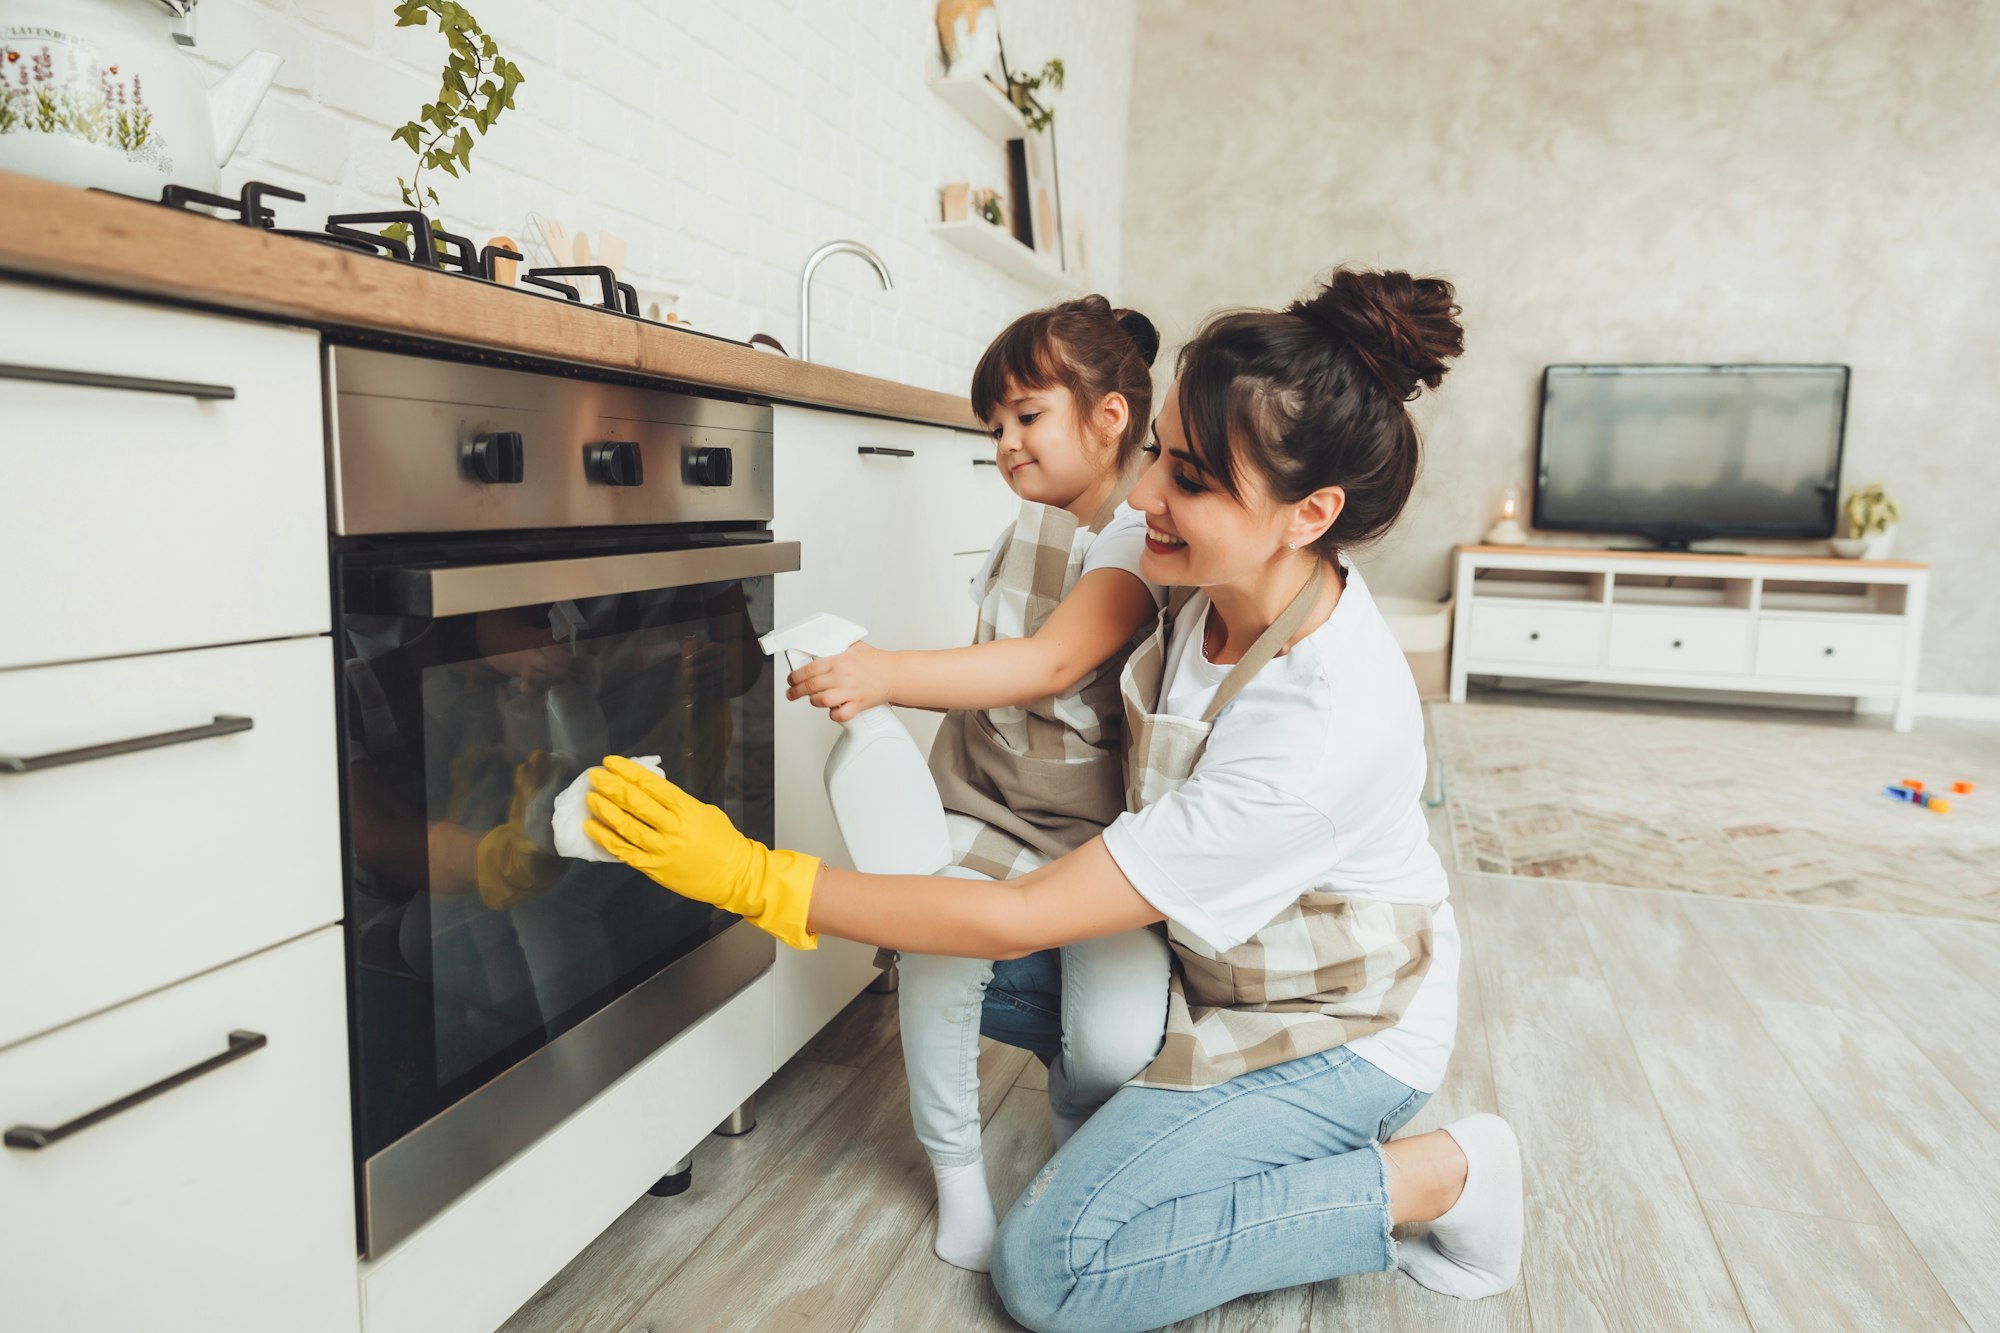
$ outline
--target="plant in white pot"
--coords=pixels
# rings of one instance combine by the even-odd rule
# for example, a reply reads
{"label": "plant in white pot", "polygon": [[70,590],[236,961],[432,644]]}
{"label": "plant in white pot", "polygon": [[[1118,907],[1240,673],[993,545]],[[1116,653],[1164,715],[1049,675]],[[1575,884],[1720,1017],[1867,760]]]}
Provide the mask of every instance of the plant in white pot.
{"label": "plant in white pot", "polygon": [[1901,520],[1900,506],[1887,495],[1882,483],[1878,482],[1850,491],[1843,506],[1847,535],[1831,542],[1836,554],[1848,558],[1887,559],[1893,543],[1895,525]]}

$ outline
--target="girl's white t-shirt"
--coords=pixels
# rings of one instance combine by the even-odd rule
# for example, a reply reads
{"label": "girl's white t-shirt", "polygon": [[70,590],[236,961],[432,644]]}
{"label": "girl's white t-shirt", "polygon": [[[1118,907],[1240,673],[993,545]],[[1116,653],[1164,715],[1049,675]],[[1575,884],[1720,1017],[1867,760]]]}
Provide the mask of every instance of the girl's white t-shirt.
{"label": "girl's white t-shirt", "polygon": [[[1099,569],[1119,569],[1140,578],[1152,595],[1156,606],[1164,605],[1165,592],[1160,586],[1146,581],[1139,575],[1139,564],[1145,549],[1145,520],[1142,513],[1122,503],[1092,541],[1085,554],[1079,577]],[[1011,522],[997,537],[985,560],[971,580],[968,589],[972,602],[982,604],[985,584],[999,558],[1002,546],[1015,529]]]}
{"label": "girl's white t-shirt", "polygon": [[[1242,943],[1306,891],[1329,891],[1396,902],[1436,904],[1433,963],[1399,1024],[1348,1044],[1349,1050],[1413,1089],[1432,1093],[1441,1085],[1456,1033],[1459,946],[1444,871],[1430,840],[1421,801],[1426,766],[1421,708],[1405,656],[1358,573],[1344,565],[1346,586],[1328,621],[1262,669],[1219,715],[1202,758],[1181,789],[1112,823],[1102,837],[1136,891],[1180,929],[1217,953]],[[1198,720],[1232,667],[1208,662],[1201,644],[1210,601],[1197,593],[1178,617],[1167,655],[1161,712]]]}

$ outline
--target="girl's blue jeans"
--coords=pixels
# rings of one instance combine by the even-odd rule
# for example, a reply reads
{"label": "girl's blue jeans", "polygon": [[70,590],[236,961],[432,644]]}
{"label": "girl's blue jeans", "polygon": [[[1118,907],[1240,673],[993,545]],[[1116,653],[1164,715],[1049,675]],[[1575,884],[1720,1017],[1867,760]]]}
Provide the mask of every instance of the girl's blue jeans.
{"label": "girl's blue jeans", "polygon": [[[1385,1160],[1380,1147],[1428,1098],[1339,1047],[1188,1093],[1124,1086],[1036,1176],[1003,1220],[992,1258],[992,1280],[1012,1317],[1038,1333],[1151,1330],[1248,1294],[1393,1267],[1394,1253]],[[1043,1054],[1060,1047],[1062,988],[1059,956],[1051,952],[995,964],[982,1011],[985,1035]]]}
{"label": "girl's blue jeans", "polygon": [[[1032,1048],[1049,1064],[1049,1096],[1054,1111],[1079,1121],[1095,1112],[1157,1055],[1164,1029],[1169,968],[1167,944],[1154,932],[1137,929],[1051,951],[1055,1008]],[[982,960],[905,953],[899,957],[899,1015],[914,1128],[935,1166],[952,1168],[981,1160],[978,1054],[983,1006],[990,1011],[988,981],[996,965]]]}

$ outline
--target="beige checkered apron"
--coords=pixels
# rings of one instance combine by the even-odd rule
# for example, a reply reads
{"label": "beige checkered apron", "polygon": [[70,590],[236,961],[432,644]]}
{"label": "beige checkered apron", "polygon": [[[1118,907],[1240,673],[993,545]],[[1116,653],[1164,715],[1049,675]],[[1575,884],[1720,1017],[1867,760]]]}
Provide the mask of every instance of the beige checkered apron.
{"label": "beige checkered apron", "polygon": [[[1166,923],[1173,960],[1165,1038],[1159,1056],[1132,1082],[1152,1088],[1191,1090],[1212,1086],[1244,1073],[1327,1050],[1396,1024],[1416,992],[1432,960],[1432,908],[1309,890],[1241,945],[1216,953]],[[1172,599],[1152,634],[1129,656],[1122,674],[1126,807],[1134,812],[1176,790],[1191,776],[1206,747],[1215,717],[1285,645],[1311,612],[1324,578],[1321,565],[1286,610],[1236,664],[1199,720],[1158,713],[1173,617],[1186,598]]]}
{"label": "beige checkered apron", "polygon": [[[1011,878],[1062,856],[1095,836],[1124,810],[1119,731],[1118,680],[1128,646],[1061,694],[1020,707],[952,711],[946,716],[930,752],[930,766],[949,816],[957,862],[994,878]],[[1117,509],[1115,496],[1085,526],[1064,509],[1024,501],[1013,530],[1004,538],[982,592],[976,643],[1033,636],[1076,583],[1091,542]]]}

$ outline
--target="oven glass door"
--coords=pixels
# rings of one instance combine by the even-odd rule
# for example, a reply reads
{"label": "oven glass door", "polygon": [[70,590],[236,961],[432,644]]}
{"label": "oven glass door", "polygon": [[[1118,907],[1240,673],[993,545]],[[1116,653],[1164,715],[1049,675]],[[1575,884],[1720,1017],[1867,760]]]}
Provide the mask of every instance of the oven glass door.
{"label": "oven glass door", "polygon": [[730,547],[482,565],[343,563],[341,580],[346,836],[359,1147],[366,1158],[421,1125],[735,923],[736,918],[669,892],[623,865],[557,856],[551,821],[557,795],[607,754],[656,756],[670,779],[723,809],[747,835],[772,839],[772,681],[755,640],[770,628],[772,573],[796,566],[796,545],[765,542]]}

